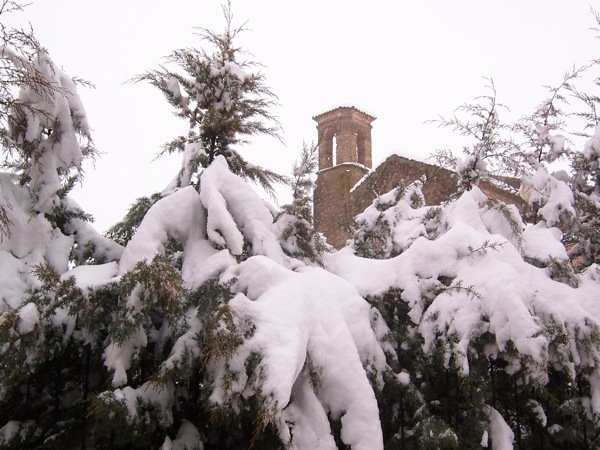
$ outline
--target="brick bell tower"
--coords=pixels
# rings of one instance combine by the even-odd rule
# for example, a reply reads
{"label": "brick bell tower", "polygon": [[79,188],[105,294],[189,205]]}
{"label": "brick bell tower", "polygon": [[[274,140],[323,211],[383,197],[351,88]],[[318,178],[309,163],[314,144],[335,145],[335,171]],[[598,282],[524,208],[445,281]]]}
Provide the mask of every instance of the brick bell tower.
{"label": "brick bell tower", "polygon": [[339,107],[312,118],[317,122],[319,155],[319,170],[314,193],[314,206],[315,228],[326,236],[328,243],[340,249],[345,243],[348,229],[351,225],[354,215],[351,203],[351,190],[358,181],[370,170],[372,163],[371,124],[376,118],[354,107]]}

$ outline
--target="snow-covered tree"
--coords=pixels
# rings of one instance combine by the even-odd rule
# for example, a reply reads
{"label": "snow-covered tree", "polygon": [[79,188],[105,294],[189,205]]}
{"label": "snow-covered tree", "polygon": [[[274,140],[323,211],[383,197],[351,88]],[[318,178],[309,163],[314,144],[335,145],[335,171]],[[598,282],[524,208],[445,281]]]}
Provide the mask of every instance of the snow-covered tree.
{"label": "snow-covered tree", "polygon": [[[572,185],[576,215],[576,225],[570,230],[569,237],[573,246],[570,252],[571,257],[576,259],[580,266],[585,268],[592,264],[600,262],[600,143],[599,139],[600,133],[599,126],[600,122],[597,111],[600,104],[600,95],[595,91],[572,89],[572,96],[586,107],[586,110],[579,111],[575,114],[585,120],[583,134],[589,138],[584,147],[582,152],[574,154],[572,158],[572,169],[574,173]],[[595,31],[600,34],[600,13],[593,11],[597,26]],[[596,70],[600,67],[600,59],[595,59],[591,65],[591,69]],[[597,91],[600,86],[600,79],[596,76],[593,84]]]}
{"label": "snow-covered tree", "polygon": [[[91,411],[96,422],[113,431],[112,444],[124,446],[144,446],[161,441],[164,448],[177,448],[185,443],[190,448],[279,448],[283,445],[301,449],[317,443],[324,448],[336,448],[334,430],[342,428],[336,439],[359,448],[382,448],[377,406],[365,367],[373,377],[381,379],[387,368],[378,335],[371,329],[372,309],[348,282],[286,255],[279,241],[279,228],[272,210],[242,179],[232,173],[222,155],[199,174],[199,190],[189,185],[159,200],[149,209],[123,254],[119,264],[120,278],[111,281],[99,267],[95,278],[115,287],[121,300],[111,307],[111,321],[105,325],[102,357],[112,388],[95,394]],[[364,436],[358,429],[369,430]]]}
{"label": "snow-covered tree", "polygon": [[521,119],[511,126],[511,130],[516,134],[521,136],[521,142],[517,142],[513,158],[520,160],[521,173],[531,174],[531,172],[565,158],[569,155],[568,141],[565,135],[569,113],[567,109],[569,105],[568,97],[574,90],[574,83],[589,67],[583,66],[566,72],[562,81],[558,86],[545,86],[549,96],[535,108],[533,113]]}
{"label": "snow-covered tree", "polygon": [[441,165],[456,171],[459,192],[464,192],[479,184],[479,180],[489,180],[491,176],[520,174],[520,168],[514,157],[514,144],[507,132],[511,127],[507,124],[500,120],[500,111],[507,107],[498,102],[496,88],[493,80],[488,78],[487,87],[491,93],[476,98],[474,103],[467,103],[458,107],[454,116],[448,120],[442,116],[437,120],[431,121],[441,127],[450,128],[468,139],[468,143],[464,145],[463,150],[464,157],[457,157],[450,149],[438,150],[434,157]]}
{"label": "snow-covered tree", "polygon": [[[568,73],[559,88],[549,90],[550,96],[532,115],[512,126],[498,122],[496,91],[483,102],[458,108],[471,118],[442,119],[442,123],[475,140],[465,147],[466,159],[461,162],[448,151],[437,156],[453,164],[458,173],[460,196],[442,205],[425,207],[410,200],[415,194],[402,186],[378,198],[357,219],[353,246],[325,258],[325,268],[353,282],[358,290],[381,314],[390,330],[387,336],[397,353],[387,361],[391,368],[382,391],[377,391],[386,445],[392,448],[545,448],[550,447],[591,448],[597,445],[600,426],[596,383],[600,318],[596,309],[600,269],[588,255],[573,269],[564,243],[585,227],[586,219],[594,223],[595,158],[597,137],[592,136],[581,153],[569,150],[564,133],[566,96],[575,92],[572,83],[584,69]],[[486,197],[476,186],[479,179],[493,180],[503,170],[522,177],[522,192],[532,209],[525,223],[516,207]],[[574,161],[574,178],[565,172],[550,172],[551,163],[564,156]],[[591,232],[569,253],[593,248]]]}
{"label": "snow-covered tree", "polygon": [[[23,288],[13,310],[2,316],[2,421],[0,425],[0,448],[23,448],[41,446],[63,448],[159,448],[171,449],[218,448],[334,448],[345,445],[358,449],[380,449],[384,445],[373,383],[382,387],[388,367],[384,352],[385,323],[349,282],[318,267],[319,255],[292,245],[310,237],[309,247],[317,242],[305,202],[312,161],[310,154],[295,170],[297,194],[284,228],[281,214],[259,197],[245,181],[230,148],[249,128],[225,128],[210,156],[160,194],[138,202],[122,223],[109,234],[126,247],[116,261],[93,265],[62,266],[58,271],[43,263],[25,273],[36,285]],[[206,156],[211,144],[202,133],[217,129],[220,123],[205,118],[194,124],[197,139],[187,143]],[[184,169],[191,153],[183,152]],[[10,370],[16,366],[27,368],[22,373]]]}
{"label": "snow-covered tree", "polygon": [[595,133],[586,143],[583,152],[575,154],[573,160],[573,168],[575,173],[572,185],[576,215],[576,225],[569,232],[568,237],[575,245],[571,248],[570,256],[577,259],[581,266],[585,268],[591,265],[600,263],[600,126],[596,124]]}
{"label": "snow-covered tree", "polygon": [[[580,90],[577,86],[583,75],[598,67],[597,60],[588,65],[576,68],[566,73],[561,84],[553,88],[547,87],[550,97],[541,103],[534,113],[513,125],[513,130],[525,138],[517,147],[514,158],[522,160],[529,168],[523,173],[521,193],[531,207],[526,218],[533,223],[543,226],[560,228],[564,234],[563,240],[570,248],[569,255],[578,270],[584,270],[592,264],[599,261],[600,249],[600,235],[597,218],[600,211],[598,191],[598,138],[596,109],[600,99],[595,93]],[[571,133],[589,138],[581,150],[569,148],[569,142],[565,136],[569,118],[574,116],[585,119],[584,131]],[[564,170],[552,172],[550,166],[558,160],[567,161],[570,166],[570,173]],[[586,106],[586,110],[566,111],[573,104]],[[596,13],[596,20],[600,24],[600,18]],[[593,83],[598,86],[597,78]]]}
{"label": "snow-covered tree", "polygon": [[[549,96],[535,108],[534,112],[512,124],[503,123],[499,120],[497,94],[494,85],[490,83],[492,94],[478,98],[476,103],[463,105],[457,109],[468,117],[437,120],[440,126],[450,127],[475,141],[464,147],[465,159],[460,159],[448,150],[438,151],[435,157],[439,162],[456,171],[459,191],[464,192],[477,184],[480,178],[511,191],[512,187],[503,182],[502,174],[520,178],[521,186],[519,193],[526,203],[525,218],[527,222],[539,227],[558,228],[572,249],[569,255],[571,259],[578,258],[582,269],[595,260],[591,256],[598,247],[593,222],[595,207],[588,194],[593,187],[594,160],[591,139],[586,146],[586,150],[579,152],[570,148],[566,130],[568,119],[574,114],[567,111],[569,100],[579,99],[594,110],[594,97],[577,91],[575,84],[591,66],[582,66],[566,73],[560,84],[554,87],[546,86]],[[564,170],[552,171],[553,164],[558,161],[570,163],[572,170],[571,174]],[[589,120],[595,115],[579,113]]]}
{"label": "snow-covered tree", "polygon": [[264,75],[256,71],[257,63],[243,59],[245,53],[234,43],[237,36],[244,31],[243,27],[234,28],[232,22],[233,18],[229,3],[222,9],[226,20],[226,28],[221,34],[201,27],[198,36],[205,45],[200,49],[191,48],[176,50],[165,60],[171,67],[165,66],[136,77],[134,81],[147,81],[159,89],[174,109],[177,116],[188,120],[189,130],[187,136],[180,136],[164,145],[165,153],[182,152],[184,156],[179,176],[174,179],[172,188],[187,186],[195,180],[200,169],[209,165],[219,156],[224,156],[233,172],[258,183],[269,192],[273,192],[272,182],[284,182],[284,177],[249,163],[233,148],[235,144],[244,143],[247,138],[261,133],[279,138],[279,125],[271,111],[276,102],[276,97],[264,83]]}
{"label": "snow-covered tree", "polygon": [[[50,446],[55,438],[69,446],[80,438],[71,432],[81,425],[85,412],[82,408],[80,375],[81,362],[87,351],[76,329],[77,320],[67,305],[81,297],[72,280],[60,278],[72,267],[85,263],[97,263],[118,259],[124,249],[103,237],[90,225],[90,217],[67,194],[82,177],[82,161],[94,154],[86,114],[77,93],[76,80],[68,76],[55,64],[29,31],[9,29],[1,26],[2,44],[0,55],[0,131],[3,161],[0,176],[0,202],[2,229],[0,240],[0,442],[3,447],[18,448]],[[16,2],[4,1],[0,10],[1,14],[21,8]]]}
{"label": "snow-covered tree", "polygon": [[402,181],[392,191],[380,196],[362,213],[357,216],[355,220],[353,245],[357,255],[368,258],[385,259],[396,256],[401,253],[418,237],[426,233],[437,233],[437,227],[441,224],[435,224],[434,215],[437,210],[433,209],[422,229],[414,228],[409,229],[413,233],[417,231],[417,235],[406,233],[407,229],[398,228],[399,223],[408,223],[415,218],[413,214],[414,209],[424,206],[424,198],[421,190],[424,183],[420,180],[406,187]]}
{"label": "snow-covered tree", "polygon": [[[347,248],[330,253],[313,228],[310,201],[316,149],[306,145],[293,170],[293,202],[279,211],[258,196],[246,181],[270,176],[244,160],[233,147],[255,133],[275,134],[269,110],[273,99],[261,76],[247,73],[251,66],[238,60],[242,50],[234,45],[230,9],[225,7],[226,33],[200,32],[209,49],[175,51],[172,61],[183,71],[161,69],[138,77],[155,84],[190,125],[190,132],[165,149],[183,151],[182,169],[163,192],[139,199],[125,217],[102,239],[91,227],[86,214],[67,196],[71,185],[81,179],[81,160],[90,155],[89,126],[72,79],[59,70],[40,47],[27,56],[18,49],[5,52],[5,66],[52,88],[47,96],[32,83],[21,83],[1,126],[7,173],[0,174],[2,239],[0,250],[0,448],[324,449],[441,448],[596,448],[600,434],[600,269],[591,257],[575,272],[562,241],[564,232],[579,232],[594,222],[598,196],[598,134],[592,137],[578,157],[573,180],[548,172],[548,164],[566,149],[557,147],[560,116],[552,99],[522,124],[530,142],[522,147],[498,119],[495,89],[482,105],[462,109],[477,119],[473,122],[457,120],[452,124],[476,140],[468,149],[460,196],[442,205],[424,206],[420,181],[379,196],[356,220],[355,238]],[[530,201],[538,195],[537,223],[525,223],[516,207],[486,198],[476,182],[519,152],[527,157],[513,160],[529,170]]]}
{"label": "snow-covered tree", "polygon": [[106,233],[106,236],[123,246],[127,245],[137,230],[146,214],[155,203],[162,198],[161,193],[156,193],[148,197],[142,197],[137,199],[131,206],[123,219],[109,228]]}
{"label": "snow-covered tree", "polygon": [[276,225],[279,229],[280,238],[284,251],[290,256],[322,265],[322,253],[331,250],[320,233],[315,230],[313,212],[313,190],[315,185],[314,180],[318,165],[318,148],[315,144],[308,145],[304,143],[299,160],[293,164],[291,185],[292,191],[292,203],[282,206],[282,212],[277,216]]}
{"label": "snow-covered tree", "polygon": [[[595,446],[600,426],[596,383],[600,318],[596,307],[600,274],[598,266],[592,266],[579,277],[570,268],[558,229],[526,226],[515,207],[487,199],[475,186],[456,200],[440,206],[415,206],[396,189],[375,200],[372,206],[359,216],[354,246],[325,257],[325,268],[354,284],[382,316],[389,329],[387,340],[396,350],[387,362],[394,370],[386,372],[386,383],[378,395],[386,448],[542,448],[552,447],[589,448]],[[371,243],[370,253],[363,249]],[[371,233],[376,239],[364,239]],[[543,268],[537,261],[547,261]]]}

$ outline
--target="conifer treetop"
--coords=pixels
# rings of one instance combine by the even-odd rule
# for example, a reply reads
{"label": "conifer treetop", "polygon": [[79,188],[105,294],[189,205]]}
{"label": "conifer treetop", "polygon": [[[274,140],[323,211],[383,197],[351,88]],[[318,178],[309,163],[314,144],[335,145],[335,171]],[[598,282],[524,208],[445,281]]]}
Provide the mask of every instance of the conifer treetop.
{"label": "conifer treetop", "polygon": [[234,149],[234,145],[247,143],[249,137],[262,134],[280,139],[280,125],[269,109],[277,105],[277,97],[264,83],[264,75],[255,69],[259,64],[255,61],[244,59],[246,52],[234,42],[240,33],[246,30],[243,25],[234,28],[230,2],[222,7],[226,25],[224,31],[220,33],[204,28],[198,28],[197,36],[204,45],[200,48],[188,48],[176,50],[165,59],[165,64],[158,69],[149,71],[134,78],[135,82],[146,81],[159,89],[175,110],[175,115],[188,120],[189,128],[188,136],[180,136],[165,144],[162,153],[184,152],[184,162],[175,187],[188,185],[200,169],[208,166],[220,155],[224,156],[233,172],[258,183],[268,191],[272,191],[271,182],[285,182],[284,177],[249,163]]}

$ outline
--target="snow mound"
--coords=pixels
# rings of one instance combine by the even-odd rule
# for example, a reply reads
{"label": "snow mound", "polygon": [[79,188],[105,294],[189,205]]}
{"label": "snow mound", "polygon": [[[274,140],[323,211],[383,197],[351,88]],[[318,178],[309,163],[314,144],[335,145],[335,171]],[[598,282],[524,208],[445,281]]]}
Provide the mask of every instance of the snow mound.
{"label": "snow mound", "polygon": [[[243,370],[246,361],[254,352],[261,355],[258,371],[264,377],[259,389],[281,422],[288,424],[280,429],[280,437],[298,449],[318,443],[326,448],[336,448],[328,425],[327,413],[342,422],[342,440],[356,449],[371,449],[382,448],[382,437],[377,403],[364,366],[374,374],[381,374],[386,368],[385,357],[370,324],[371,308],[351,284],[319,268],[306,267],[298,271],[289,270],[263,256],[255,256],[226,272],[222,278],[235,281],[232,288],[239,293],[228,303],[238,317],[250,319],[255,327],[254,333],[225,365],[224,360],[214,369],[218,379],[224,377],[226,368]],[[250,385],[248,379],[241,377],[235,389],[246,396],[259,387]],[[212,402],[221,403],[226,395],[225,388],[217,386],[211,397]]]}

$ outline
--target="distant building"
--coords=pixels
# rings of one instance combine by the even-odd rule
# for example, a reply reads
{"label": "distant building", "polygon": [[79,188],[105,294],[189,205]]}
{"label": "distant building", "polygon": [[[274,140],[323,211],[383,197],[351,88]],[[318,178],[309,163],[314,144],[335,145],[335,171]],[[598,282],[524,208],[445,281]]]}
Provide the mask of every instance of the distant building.
{"label": "distant building", "polygon": [[[314,193],[314,213],[316,229],[325,235],[329,244],[340,249],[351,236],[351,227],[355,216],[366,209],[376,197],[393,189],[402,181],[407,185],[425,176],[426,180],[423,189],[426,204],[431,205],[438,204],[449,199],[457,190],[457,184],[452,172],[444,168],[395,155],[390,156],[374,170],[372,170],[372,155],[371,124],[376,118],[354,107],[340,107],[312,117],[317,123],[319,150],[319,170]],[[478,187],[489,197],[522,206],[523,202],[517,195],[486,182],[481,182]],[[519,180],[502,177],[502,181],[517,189],[519,188]]]}

